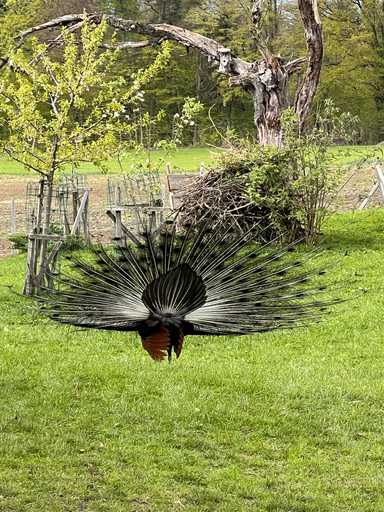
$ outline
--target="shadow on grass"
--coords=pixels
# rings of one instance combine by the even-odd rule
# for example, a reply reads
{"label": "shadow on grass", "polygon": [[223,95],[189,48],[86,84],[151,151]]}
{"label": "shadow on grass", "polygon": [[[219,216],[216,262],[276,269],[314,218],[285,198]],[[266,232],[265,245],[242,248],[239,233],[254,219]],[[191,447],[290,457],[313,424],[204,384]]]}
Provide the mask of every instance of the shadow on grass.
{"label": "shadow on grass", "polygon": [[324,235],[321,240],[331,249],[349,251],[368,250],[378,250],[383,248],[384,240],[384,209],[380,209],[342,213],[335,213],[324,226]]}

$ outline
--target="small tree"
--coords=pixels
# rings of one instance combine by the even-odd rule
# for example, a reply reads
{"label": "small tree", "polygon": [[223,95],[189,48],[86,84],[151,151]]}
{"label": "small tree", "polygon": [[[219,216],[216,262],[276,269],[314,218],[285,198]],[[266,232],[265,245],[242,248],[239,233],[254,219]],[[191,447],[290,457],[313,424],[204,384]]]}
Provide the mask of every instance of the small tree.
{"label": "small tree", "polygon": [[12,64],[0,88],[0,113],[8,135],[6,139],[0,142],[0,150],[28,169],[37,172],[44,181],[46,191],[41,216],[38,220],[37,231],[43,235],[39,250],[29,268],[24,292],[30,296],[37,289],[45,285],[45,276],[52,259],[47,257],[54,178],[66,165],[79,166],[81,162],[89,162],[106,171],[105,161],[113,156],[123,131],[135,130],[127,111],[141,101],[141,89],[164,65],[169,57],[169,51],[167,45],[149,68],[136,74],[128,84],[124,78],[108,79],[110,69],[116,63],[119,49],[108,49],[101,54],[99,49],[103,41],[107,27],[104,22],[96,26],[86,22],[82,26],[80,41],[76,41],[74,35],[68,32],[63,33],[64,52],[61,59],[56,61],[48,56],[48,46],[34,46],[35,57],[31,62],[21,50],[17,50],[11,57]]}

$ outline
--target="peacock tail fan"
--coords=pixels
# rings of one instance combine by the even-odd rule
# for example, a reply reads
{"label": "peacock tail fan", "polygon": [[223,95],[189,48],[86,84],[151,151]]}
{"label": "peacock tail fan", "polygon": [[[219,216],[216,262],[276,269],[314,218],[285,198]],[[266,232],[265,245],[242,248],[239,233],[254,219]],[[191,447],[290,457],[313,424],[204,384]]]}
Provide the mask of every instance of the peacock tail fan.
{"label": "peacock tail fan", "polygon": [[89,256],[71,257],[71,270],[58,276],[52,276],[55,283],[55,290],[46,290],[46,295],[37,297],[45,314],[57,322],[88,328],[128,331],[137,331],[141,337],[143,346],[154,360],[170,359],[173,351],[179,358],[185,335],[239,335],[301,326],[318,321],[329,311],[331,306],[343,300],[329,297],[329,293],[344,286],[343,281],[324,286],[322,277],[334,263],[316,265],[319,252],[316,248],[300,258],[293,257],[300,240],[284,246],[279,245],[277,240],[263,245],[255,241],[260,239],[260,230],[253,229],[240,234],[233,226],[223,228],[212,215],[202,223],[182,225],[169,220],[156,230],[143,230],[136,244],[126,244],[113,250],[109,247],[97,246],[90,249]]}

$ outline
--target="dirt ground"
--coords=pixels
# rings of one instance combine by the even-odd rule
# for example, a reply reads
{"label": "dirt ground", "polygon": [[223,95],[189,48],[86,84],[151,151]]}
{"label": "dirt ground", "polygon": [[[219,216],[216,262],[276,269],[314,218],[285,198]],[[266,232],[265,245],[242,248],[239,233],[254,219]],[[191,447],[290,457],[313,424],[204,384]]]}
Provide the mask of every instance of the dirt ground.
{"label": "dirt ground", "polygon": [[[0,176],[0,258],[12,254],[12,243],[6,239],[11,235],[12,224],[11,219],[12,203],[12,199],[15,198],[16,220],[16,233],[27,233],[27,223],[26,200],[27,186],[28,182],[37,182],[38,180],[33,176]],[[108,176],[100,175],[92,175],[88,177],[88,186],[92,188],[89,201],[89,221],[92,240],[109,242],[112,235],[112,221],[106,216],[107,198],[107,184]]]}
{"label": "dirt ground", "polygon": [[[12,254],[12,243],[7,240],[11,233],[11,210],[12,198],[15,198],[16,214],[16,232],[27,233],[26,214],[26,196],[27,182],[38,182],[35,176],[10,176],[0,175],[0,257],[4,257]],[[106,216],[107,198],[107,186],[108,176],[98,175],[88,175],[88,186],[92,188],[89,201],[90,217],[89,221],[92,240],[108,243],[112,236],[112,221]],[[367,195],[376,181],[375,170],[369,165],[364,171],[360,171],[358,175],[349,175],[349,180],[340,192],[341,204],[340,209],[345,210],[351,210],[357,207]],[[378,190],[367,207],[374,206],[381,203],[381,199]]]}

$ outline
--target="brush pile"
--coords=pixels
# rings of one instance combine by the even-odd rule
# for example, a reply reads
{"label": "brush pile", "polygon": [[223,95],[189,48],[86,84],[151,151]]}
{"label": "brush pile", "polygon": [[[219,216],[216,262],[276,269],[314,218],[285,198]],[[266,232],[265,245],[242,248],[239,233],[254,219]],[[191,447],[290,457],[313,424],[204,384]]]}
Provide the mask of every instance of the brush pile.
{"label": "brush pile", "polygon": [[249,191],[250,187],[249,172],[239,173],[237,168],[233,173],[218,171],[214,169],[210,169],[178,192],[179,212],[183,222],[196,225],[203,221],[214,212],[220,212],[220,225],[225,228],[231,225],[237,228],[240,234],[256,228],[260,233],[260,241],[269,241],[283,234],[291,228],[288,221],[286,226],[275,223],[270,209],[263,204],[251,201]]}

